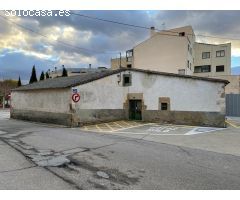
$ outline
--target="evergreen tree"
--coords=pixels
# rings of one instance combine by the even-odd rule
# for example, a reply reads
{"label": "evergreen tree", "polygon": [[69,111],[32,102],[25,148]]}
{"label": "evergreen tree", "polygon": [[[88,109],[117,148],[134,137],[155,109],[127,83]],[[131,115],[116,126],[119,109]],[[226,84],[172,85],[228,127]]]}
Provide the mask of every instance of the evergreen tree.
{"label": "evergreen tree", "polygon": [[45,79],[45,76],[43,70],[40,76],[40,81]]}
{"label": "evergreen tree", "polygon": [[18,84],[17,82],[18,87],[22,86],[21,79],[19,75]]}
{"label": "evergreen tree", "polygon": [[49,75],[47,71],[45,74],[47,80],[48,78],[49,80]]}
{"label": "evergreen tree", "polygon": [[62,77],[67,77],[68,75],[68,73],[65,67],[64,66],[63,64],[63,68]]}
{"label": "evergreen tree", "polygon": [[32,69],[32,73],[30,79],[29,84],[39,81],[37,79],[36,73],[35,64]]}

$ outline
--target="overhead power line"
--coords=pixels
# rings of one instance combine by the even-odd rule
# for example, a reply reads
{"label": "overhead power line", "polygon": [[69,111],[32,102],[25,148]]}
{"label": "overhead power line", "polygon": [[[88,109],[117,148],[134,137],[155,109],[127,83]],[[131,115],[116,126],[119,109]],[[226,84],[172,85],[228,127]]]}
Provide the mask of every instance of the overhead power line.
{"label": "overhead power line", "polygon": [[[89,49],[73,45],[60,40],[54,40],[54,42],[61,44],[61,45],[71,47],[73,49],[74,49],[87,52],[89,53],[104,54],[117,54],[120,52],[112,52],[98,51],[91,49]],[[9,18],[2,16],[0,13],[0,18],[15,25],[16,26],[21,27],[19,28],[24,29],[35,34],[45,38],[48,39],[49,39],[49,37],[41,33],[30,28],[17,23],[13,21],[8,19]],[[55,46],[57,45],[51,42],[47,41],[47,43],[53,46]]]}
{"label": "overhead power line", "polygon": [[[143,26],[126,23],[110,20],[100,18],[86,15],[73,12],[69,12],[73,15],[90,19],[95,20],[121,25],[131,27],[143,29],[147,30],[151,30],[151,28]],[[119,54],[119,51],[99,51],[91,49],[81,47],[73,45],[63,41],[59,40],[54,40],[54,42],[58,43],[64,46],[70,47],[70,48],[78,50],[82,52],[82,51],[90,53],[101,54]],[[15,25],[16,26],[20,28],[28,31],[45,38],[49,40],[49,37],[43,34],[28,27],[22,25],[9,19],[6,17],[0,14],[0,19],[4,20]],[[168,30],[164,30],[154,29],[157,31],[161,31],[157,34],[172,36],[176,37],[177,36],[179,32]],[[186,35],[192,35],[202,37],[214,38],[219,39],[232,40],[236,40],[240,41],[240,39],[236,38],[218,37],[214,36],[197,34],[198,35],[190,34],[186,33]],[[53,46],[56,46],[56,44],[48,41],[45,42]],[[176,35],[168,34],[170,33],[175,33]]]}
{"label": "overhead power line", "polygon": [[77,13],[71,12],[70,13],[70,14],[82,17],[91,19],[105,22],[117,24],[126,26],[138,28],[145,29],[150,29],[150,28],[142,26],[130,24],[116,21],[104,19],[96,17],[85,15]]}
{"label": "overhead power line", "polygon": [[[70,14],[85,18],[91,19],[94,20],[102,21],[104,22],[116,24],[131,27],[138,28],[147,30],[151,30],[151,28],[149,27],[143,26],[132,24],[122,22],[111,20],[101,18],[92,16],[90,16],[78,13],[72,12],[70,12]],[[240,38],[233,38],[223,37],[208,35],[198,34],[194,34],[186,33],[186,35],[193,36],[201,37],[212,38],[218,39],[231,40],[240,40]],[[169,30],[164,30],[156,29],[154,30],[159,31],[158,34],[173,36],[174,35],[168,34],[167,35],[167,31],[169,33],[174,33],[178,34],[180,32]]]}

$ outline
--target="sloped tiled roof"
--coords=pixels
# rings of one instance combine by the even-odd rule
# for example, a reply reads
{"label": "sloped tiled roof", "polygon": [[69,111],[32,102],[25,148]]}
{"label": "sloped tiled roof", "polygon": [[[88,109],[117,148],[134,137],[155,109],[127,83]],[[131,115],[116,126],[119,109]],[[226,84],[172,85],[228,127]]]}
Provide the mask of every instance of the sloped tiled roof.
{"label": "sloped tiled roof", "polygon": [[105,70],[101,72],[85,73],[80,75],[67,77],[62,77],[50,79],[45,80],[26,85],[20,87],[12,90],[13,91],[37,90],[42,89],[52,89],[67,88],[72,87],[90,82],[115,74],[125,71],[133,71],[151,74],[166,76],[183,78],[201,80],[213,82],[221,82],[227,84],[229,83],[229,81],[221,79],[209,78],[194,76],[176,74],[172,73],[153,71],[140,69],[132,68],[119,68],[121,69],[113,70]]}

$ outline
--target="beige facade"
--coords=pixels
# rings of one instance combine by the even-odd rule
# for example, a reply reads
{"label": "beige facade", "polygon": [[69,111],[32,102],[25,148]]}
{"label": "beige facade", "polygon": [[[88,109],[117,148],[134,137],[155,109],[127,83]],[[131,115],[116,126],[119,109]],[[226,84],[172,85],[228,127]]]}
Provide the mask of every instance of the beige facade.
{"label": "beige facade", "polygon": [[225,86],[225,93],[228,94],[240,94],[240,76],[238,75],[220,75],[213,78],[228,80],[230,82],[229,84]]}
{"label": "beige facade", "polygon": [[[197,43],[195,40],[195,35],[191,25],[179,28],[157,32],[151,27],[150,36],[148,39],[137,45],[131,50],[126,52],[126,57],[121,59],[121,67],[127,67],[166,72],[209,77],[223,75],[231,75],[231,43],[215,45],[211,44]],[[120,67],[120,58],[110,60],[112,69],[116,69]],[[130,56],[128,52],[132,52]]]}
{"label": "beige facade", "polygon": [[187,58],[188,54],[187,49],[188,41],[186,37],[155,35],[146,42],[144,42],[134,47],[133,66],[137,68],[149,70],[161,71],[165,72],[178,73],[179,70],[185,70],[185,72],[190,72],[187,69]]}
{"label": "beige facade", "polygon": [[[154,28],[152,28],[150,34],[150,38],[135,46],[133,49],[126,52],[126,57],[121,59],[122,67],[136,68],[150,70],[167,72],[174,73],[189,74],[190,76],[193,72],[193,58],[194,52],[193,47],[195,39],[193,30],[191,26],[183,27],[160,32],[156,32]],[[115,69],[119,68],[120,64],[120,59],[111,59],[111,68]]]}
{"label": "beige facade", "polygon": [[[126,52],[126,57],[121,58],[121,67],[135,68],[180,74],[192,75],[206,77],[214,77],[228,80],[230,83],[226,88],[226,94],[234,93],[235,95],[240,93],[239,76],[231,76],[231,43],[219,44],[215,44],[197,43],[195,40],[195,35],[191,25],[179,28],[158,32],[152,27],[150,31],[150,36],[148,39],[137,45],[130,50]],[[111,69],[118,69],[120,66],[120,59],[111,59]]]}
{"label": "beige facade", "polygon": [[194,64],[194,75],[208,77],[220,76],[227,75],[227,76],[231,75],[231,43],[221,44],[218,45],[201,43],[195,43],[194,46],[195,51]]}
{"label": "beige facade", "polygon": [[126,68],[127,66],[127,64],[131,64],[131,63],[126,61],[126,57],[123,57],[123,59],[122,57],[120,62],[120,59],[120,58],[117,58],[111,59],[111,69],[113,70],[121,68],[120,67],[121,64],[121,66]]}

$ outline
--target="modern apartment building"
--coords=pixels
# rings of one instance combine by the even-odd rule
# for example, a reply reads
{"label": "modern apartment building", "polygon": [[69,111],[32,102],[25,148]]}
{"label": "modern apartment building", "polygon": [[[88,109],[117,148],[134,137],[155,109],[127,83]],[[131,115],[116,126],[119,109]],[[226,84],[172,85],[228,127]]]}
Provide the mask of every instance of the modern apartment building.
{"label": "modern apartment building", "polygon": [[231,75],[231,43],[221,44],[217,45],[213,44],[199,43],[195,42],[194,47],[195,54],[194,59],[194,75],[208,77],[222,76]]}
{"label": "modern apartment building", "polygon": [[[150,70],[167,72],[174,73],[187,74],[191,75],[193,72],[193,54],[194,56],[193,47],[195,39],[193,30],[191,26],[187,26],[185,27],[168,30],[169,31],[156,32],[154,27],[151,27],[150,37],[148,39],[137,45],[130,50],[126,51],[126,57],[121,59],[121,67],[136,68]],[[111,65],[112,69],[119,68],[120,59],[111,59]]]}
{"label": "modern apartment building", "polygon": [[126,51],[126,57],[120,59],[118,58],[111,60],[111,68],[115,69],[119,68],[121,62],[121,67],[135,68],[158,71],[181,74],[201,76],[209,77],[223,75],[231,75],[231,43],[215,45],[217,44],[211,44],[197,43],[195,40],[195,35],[191,26],[186,26],[178,28],[156,32],[154,27],[151,28],[150,35],[148,39],[137,45],[130,50]]}

